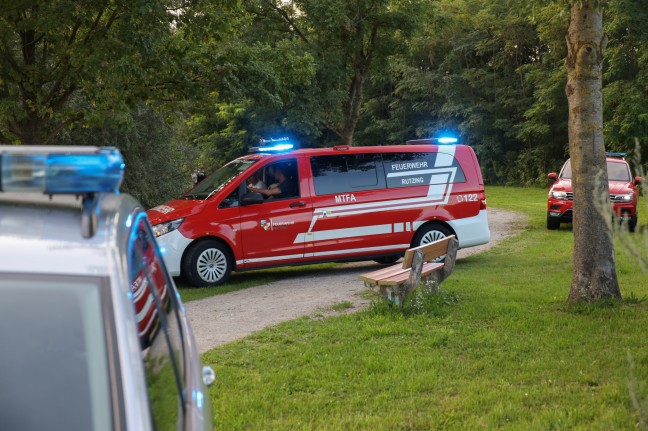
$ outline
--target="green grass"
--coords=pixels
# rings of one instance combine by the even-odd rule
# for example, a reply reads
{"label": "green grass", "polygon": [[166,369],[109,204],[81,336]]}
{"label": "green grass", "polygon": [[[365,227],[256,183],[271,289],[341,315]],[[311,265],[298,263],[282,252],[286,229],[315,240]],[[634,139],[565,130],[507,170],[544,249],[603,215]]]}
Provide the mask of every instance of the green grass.
{"label": "green grass", "polygon": [[488,206],[519,211],[530,215],[526,232],[506,241],[490,251],[459,260],[451,277],[440,287],[446,300],[436,301],[431,313],[402,313],[379,303],[364,312],[323,319],[298,318],[205,353],[202,361],[213,365],[219,377],[211,390],[216,430],[285,430],[429,430],[433,429],[582,430],[623,430],[640,428],[640,414],[633,406],[628,384],[638,387],[633,394],[645,403],[647,393],[642,382],[648,381],[648,354],[644,333],[648,325],[647,277],[627,255],[617,252],[617,269],[624,303],[566,307],[571,279],[572,232],[568,229],[549,231],[545,229],[546,189],[488,187]]}

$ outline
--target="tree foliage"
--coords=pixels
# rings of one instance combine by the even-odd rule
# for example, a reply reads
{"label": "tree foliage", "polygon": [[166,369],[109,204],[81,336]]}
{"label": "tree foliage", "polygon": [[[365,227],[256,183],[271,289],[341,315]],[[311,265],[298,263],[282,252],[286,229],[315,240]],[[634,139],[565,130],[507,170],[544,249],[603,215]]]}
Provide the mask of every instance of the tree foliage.
{"label": "tree foliage", "polygon": [[[167,128],[172,143],[185,155],[181,171],[201,163],[210,170],[255,145],[259,138],[289,134],[306,147],[346,143],[357,145],[390,145],[447,130],[457,132],[462,142],[475,147],[487,182],[544,184],[547,172],[557,170],[568,154],[565,35],[569,21],[568,0],[505,1],[469,0],[148,0],[91,0],[80,2],[69,0],[6,0],[0,13],[0,141],[12,144],[57,143],[89,130],[110,130],[102,143],[114,145],[141,127],[143,105],[154,109]],[[633,152],[635,136],[643,143],[648,137],[648,26],[644,26],[648,16],[643,0],[607,0],[605,30],[609,40],[603,64],[604,135],[609,149]]]}
{"label": "tree foliage", "polygon": [[133,101],[143,98],[155,91],[163,92],[168,84],[162,76],[173,69],[172,46],[170,39],[175,16],[162,2],[151,0],[134,0],[126,2],[111,0],[94,0],[79,2],[64,0],[39,1],[33,0],[13,0],[4,3],[0,17],[0,138],[4,143],[42,144],[51,142],[64,128],[83,122],[99,124],[112,120],[119,121]]}

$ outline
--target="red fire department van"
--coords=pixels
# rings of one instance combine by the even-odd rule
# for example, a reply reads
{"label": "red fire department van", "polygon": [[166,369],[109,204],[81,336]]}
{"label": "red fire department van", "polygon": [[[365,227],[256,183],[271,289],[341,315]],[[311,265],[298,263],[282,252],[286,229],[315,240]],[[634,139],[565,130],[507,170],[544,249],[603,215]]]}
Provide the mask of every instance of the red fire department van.
{"label": "red fire department van", "polygon": [[477,158],[471,147],[463,145],[435,145],[432,140],[418,140],[409,145],[372,147],[337,146],[332,148],[291,150],[284,144],[258,148],[257,152],[237,159],[223,166],[178,199],[150,209],[148,213],[170,273],[175,276],[182,275],[188,283],[197,286],[224,284],[233,270],[242,271],[274,266],[295,265],[329,261],[374,260],[383,263],[393,263],[410,247],[431,242],[448,235],[456,235],[461,248],[484,244],[490,240],[483,180]]}

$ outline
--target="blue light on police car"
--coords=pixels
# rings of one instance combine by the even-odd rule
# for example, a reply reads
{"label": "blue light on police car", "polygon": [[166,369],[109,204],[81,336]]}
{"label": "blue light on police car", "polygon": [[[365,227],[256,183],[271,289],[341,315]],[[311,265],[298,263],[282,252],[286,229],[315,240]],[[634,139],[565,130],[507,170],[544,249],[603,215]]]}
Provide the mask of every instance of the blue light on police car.
{"label": "blue light on police car", "polygon": [[[75,194],[105,192],[117,192],[123,179],[123,171],[125,166],[121,153],[114,147],[79,147],[77,151],[72,147],[67,147],[65,152],[48,152],[47,148],[39,147],[43,152],[37,152],[35,148],[5,147],[0,152],[1,162],[0,191],[29,192],[39,191],[49,194],[58,194],[62,193]],[[52,147],[52,151],[56,151],[56,147]]]}

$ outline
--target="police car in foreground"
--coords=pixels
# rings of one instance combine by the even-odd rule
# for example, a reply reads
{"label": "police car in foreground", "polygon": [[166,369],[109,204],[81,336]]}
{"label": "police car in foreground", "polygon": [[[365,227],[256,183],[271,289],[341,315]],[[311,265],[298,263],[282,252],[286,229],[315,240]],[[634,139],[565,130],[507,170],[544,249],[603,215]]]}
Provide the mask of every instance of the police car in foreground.
{"label": "police car in foreground", "polygon": [[211,409],[205,386],[213,382],[213,372],[209,367],[201,368],[194,338],[174,284],[163,263],[146,215],[136,200],[118,192],[124,165],[120,153],[113,147],[0,147],[0,430],[196,430],[211,429]]}

